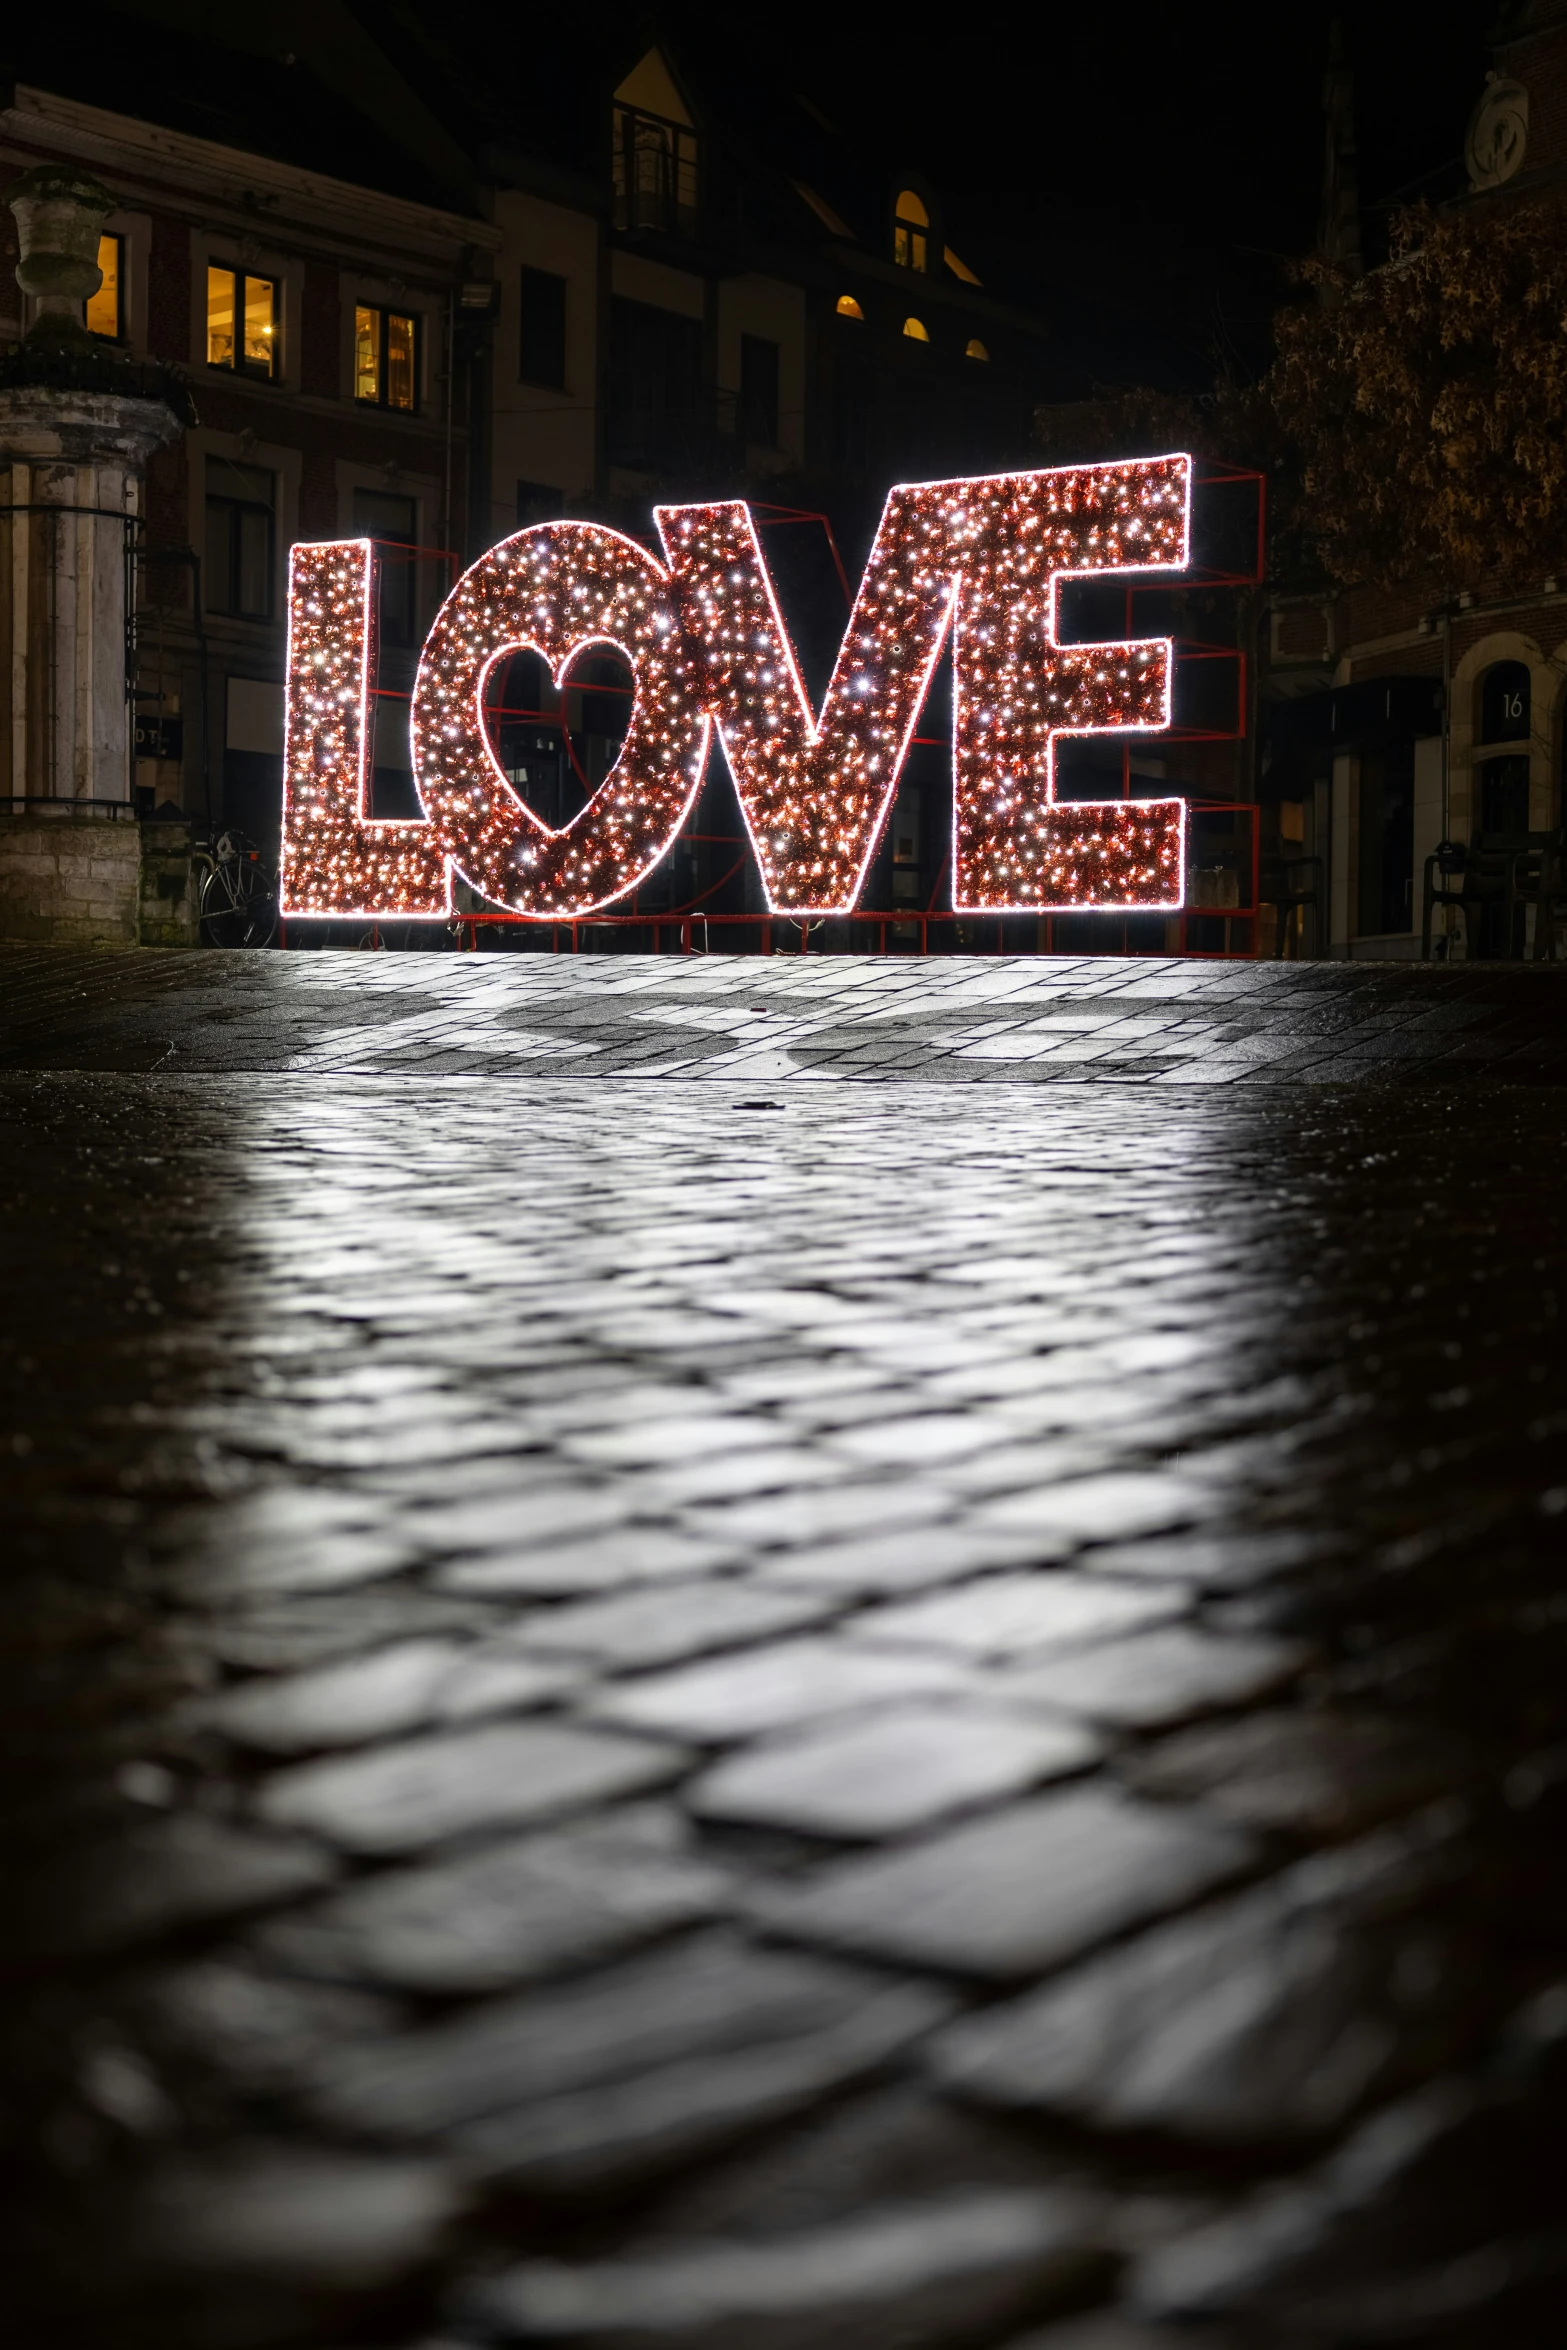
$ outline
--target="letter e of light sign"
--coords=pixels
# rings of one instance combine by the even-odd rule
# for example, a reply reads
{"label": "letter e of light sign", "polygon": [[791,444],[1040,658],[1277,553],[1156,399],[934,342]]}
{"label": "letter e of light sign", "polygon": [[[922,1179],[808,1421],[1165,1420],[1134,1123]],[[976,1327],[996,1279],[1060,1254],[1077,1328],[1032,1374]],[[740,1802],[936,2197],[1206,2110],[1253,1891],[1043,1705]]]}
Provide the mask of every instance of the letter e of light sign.
{"label": "letter e of light sign", "polygon": [[[411,752],[425,822],[377,823],[365,810],[368,682],[373,672],[373,549],[364,540],[295,548],[291,563],[283,904],[286,914],[443,915],[455,871],[491,902],[540,920],[590,913],[635,889],[671,847],[698,791],[714,731],[722,742],[772,912],[816,915],[850,911],[861,889],[943,646],[953,640],[954,906],[961,912],[1176,909],[1184,897],[1184,803],[1178,799],[1057,802],[1055,748],[1061,737],[1168,727],[1173,649],[1166,639],[1065,646],[1056,641],[1059,582],[1097,573],[1179,569],[1188,562],[1191,460],[1177,456],[897,487],[889,495],[819,717],[812,714],[748,507],[729,501],[656,511],[667,569],[633,541],[594,523],[544,523],[498,544],[457,582],[422,652],[412,700]],[[558,683],[588,645],[614,646],[634,671],[633,709],[617,763],[583,810],[557,832],[517,797],[498,764],[484,717],[485,683],[497,662],[519,648],[540,652]]]}

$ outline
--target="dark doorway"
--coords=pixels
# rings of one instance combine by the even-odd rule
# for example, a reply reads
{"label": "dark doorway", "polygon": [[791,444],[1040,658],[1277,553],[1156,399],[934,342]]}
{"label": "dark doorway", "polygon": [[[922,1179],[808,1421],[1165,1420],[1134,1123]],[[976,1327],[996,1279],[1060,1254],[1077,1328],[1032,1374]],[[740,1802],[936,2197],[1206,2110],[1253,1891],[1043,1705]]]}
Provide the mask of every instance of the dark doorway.
{"label": "dark doorway", "polygon": [[1486,761],[1482,766],[1480,780],[1480,830],[1482,834],[1522,835],[1529,830],[1530,762],[1526,755],[1512,755]]}
{"label": "dark doorway", "polygon": [[1408,933],[1413,927],[1413,820],[1414,744],[1408,741],[1362,751],[1360,767],[1357,934],[1371,937]]}

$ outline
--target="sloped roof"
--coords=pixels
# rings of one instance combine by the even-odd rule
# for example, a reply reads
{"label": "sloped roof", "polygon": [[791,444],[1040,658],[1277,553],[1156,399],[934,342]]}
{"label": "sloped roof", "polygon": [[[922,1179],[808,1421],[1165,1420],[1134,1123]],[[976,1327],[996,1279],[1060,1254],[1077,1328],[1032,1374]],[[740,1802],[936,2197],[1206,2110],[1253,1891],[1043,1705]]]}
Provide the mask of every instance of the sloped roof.
{"label": "sloped roof", "polygon": [[70,9],[34,9],[14,14],[7,31],[7,64],[18,81],[125,115],[410,199],[450,209],[476,209],[481,185],[462,145],[373,47],[340,0],[311,0],[321,34],[292,51],[265,39],[267,10],[262,6],[246,17],[246,38],[236,38],[239,14],[117,0],[75,0]]}

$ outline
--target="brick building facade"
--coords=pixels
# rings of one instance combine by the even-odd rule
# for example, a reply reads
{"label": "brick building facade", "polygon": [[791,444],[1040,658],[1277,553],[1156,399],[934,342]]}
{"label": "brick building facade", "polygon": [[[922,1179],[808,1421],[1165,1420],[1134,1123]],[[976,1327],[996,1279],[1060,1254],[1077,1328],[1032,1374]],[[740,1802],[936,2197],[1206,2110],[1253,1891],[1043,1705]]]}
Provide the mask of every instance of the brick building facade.
{"label": "brick building facade", "polygon": [[[136,786],[143,799],[275,841],[279,816],[287,549],[296,539],[373,535],[383,559],[374,803],[378,815],[415,814],[404,719],[416,650],[455,569],[523,523],[563,514],[596,516],[644,532],[653,500],[728,491],[815,521],[777,551],[806,621],[835,644],[842,611],[829,516],[851,574],[890,481],[1028,463],[1035,399],[1066,390],[1050,322],[995,295],[949,240],[940,192],[916,171],[868,159],[802,101],[757,84],[707,41],[695,69],[643,37],[614,55],[593,26],[558,24],[524,43],[551,103],[526,107],[496,54],[494,21],[409,11],[366,28],[340,1],[234,19],[179,0],[85,0],[70,30],[33,20],[0,109],[0,183],[44,161],[85,166],[116,193],[88,326],[131,356],[172,362],[190,377],[199,422],[153,466],[137,554]],[[518,788],[563,794],[613,759],[625,681],[563,696],[535,676],[498,748]],[[902,889],[925,899],[938,877],[940,825],[919,823],[905,808]],[[0,336],[12,340],[30,321],[0,255]],[[687,861],[680,888],[706,886],[706,852]]]}
{"label": "brick building facade", "polygon": [[[152,463],[137,547],[136,786],[142,797],[266,837],[277,833],[287,552],[294,540],[365,531],[416,550],[450,548],[466,496],[467,431],[449,363],[464,279],[484,273],[498,236],[489,221],[19,83],[0,117],[0,180],[47,160],[86,166],[120,197],[99,249],[106,284],[89,307],[88,326],[133,357],[173,361],[191,379],[199,422]],[[392,594],[400,607],[388,635],[409,654],[449,577],[438,555],[408,555]],[[27,320],[0,320],[0,339],[21,333]],[[404,345],[395,381],[388,336]]]}

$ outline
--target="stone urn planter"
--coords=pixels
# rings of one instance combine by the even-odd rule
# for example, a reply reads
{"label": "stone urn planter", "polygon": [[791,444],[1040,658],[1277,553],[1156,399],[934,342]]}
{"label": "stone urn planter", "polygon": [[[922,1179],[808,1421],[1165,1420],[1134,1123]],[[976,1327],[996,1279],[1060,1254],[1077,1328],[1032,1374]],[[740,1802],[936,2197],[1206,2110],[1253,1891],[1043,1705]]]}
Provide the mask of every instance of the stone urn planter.
{"label": "stone urn planter", "polygon": [[35,301],[37,315],[26,339],[30,343],[91,349],[91,341],[82,319],[82,305],[103,283],[97,257],[102,224],[116,204],[112,193],[92,176],[63,165],[40,165],[13,182],[6,200],[18,224],[21,258],[15,273],[18,285]]}

